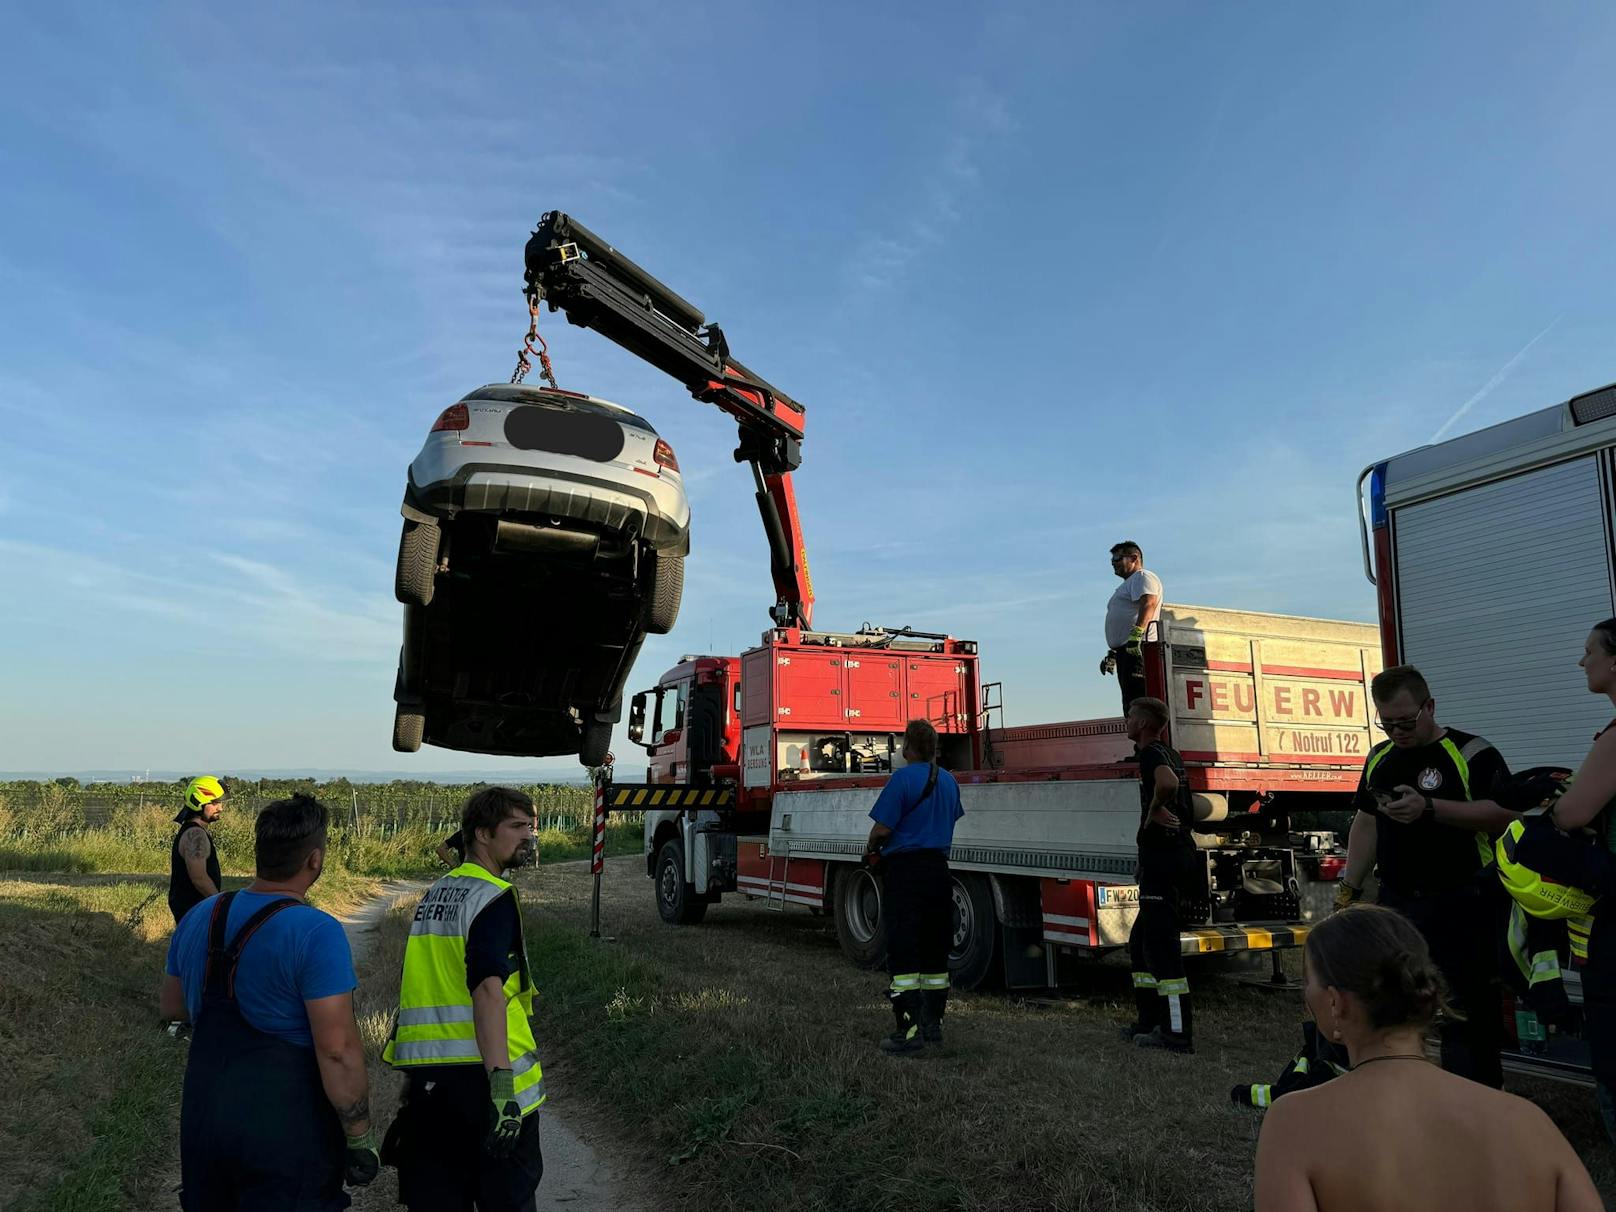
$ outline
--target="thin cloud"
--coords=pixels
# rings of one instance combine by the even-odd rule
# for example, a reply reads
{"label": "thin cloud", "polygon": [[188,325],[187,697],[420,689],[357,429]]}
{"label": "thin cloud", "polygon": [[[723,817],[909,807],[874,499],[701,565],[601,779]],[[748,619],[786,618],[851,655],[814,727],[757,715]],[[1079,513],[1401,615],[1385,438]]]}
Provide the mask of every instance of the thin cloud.
{"label": "thin cloud", "polygon": [[1435,432],[1429,441],[1438,442],[1477,404],[1486,398],[1503,383],[1537,343],[1556,327],[1564,315],[1558,316],[1528,342],[1512,357],[1474,394],[1461,405]]}
{"label": "thin cloud", "polygon": [[950,124],[956,132],[949,138],[930,174],[922,182],[912,208],[913,217],[898,230],[868,233],[859,245],[856,259],[850,269],[853,279],[866,290],[890,288],[915,259],[944,241],[948,230],[959,222],[965,196],[980,187],[979,159],[988,146],[1016,129],[1005,99],[987,88],[980,80],[967,80],[951,108]]}

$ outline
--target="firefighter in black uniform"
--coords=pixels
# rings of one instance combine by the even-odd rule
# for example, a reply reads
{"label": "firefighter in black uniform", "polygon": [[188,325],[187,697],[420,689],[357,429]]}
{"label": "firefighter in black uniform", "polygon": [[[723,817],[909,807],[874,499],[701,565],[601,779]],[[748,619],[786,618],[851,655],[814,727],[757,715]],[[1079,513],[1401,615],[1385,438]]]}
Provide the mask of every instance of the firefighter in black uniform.
{"label": "firefighter in black uniform", "polygon": [[221,890],[221,871],[216,849],[207,826],[219,821],[226,792],[220,780],[209,774],[192,779],[187,786],[183,807],[175,819],[181,826],[171,845],[171,869],[168,903],[177,925],[189,909]]}
{"label": "firefighter in black uniform", "polygon": [[887,933],[890,980],[889,995],[897,1022],[894,1032],[879,1045],[889,1055],[912,1054],[943,1042],[942,1025],[949,994],[949,957],[952,929],[952,884],[948,862],[956,822],[963,816],[959,786],[951,774],[937,766],[938,736],[933,724],[918,718],[907,723],[902,752],[906,765],[893,772],[870,813],[873,823],[865,851],[866,862],[880,864],[883,889],[882,912]]}
{"label": "firefighter in black uniform", "polygon": [[1136,1020],[1121,1032],[1136,1045],[1184,1053],[1193,1052],[1190,998],[1180,944],[1180,896],[1195,869],[1197,854],[1192,834],[1193,808],[1181,757],[1162,737],[1168,723],[1168,709],[1161,700],[1145,696],[1132,702],[1126,717],[1127,736],[1135,743],[1140,772],[1141,821],[1137,836],[1139,911],[1130,934],[1129,946],[1136,1003]]}
{"label": "firefighter in black uniform", "polygon": [[1492,836],[1516,819],[1516,814],[1487,798],[1495,784],[1509,777],[1504,759],[1487,740],[1437,723],[1431,689],[1416,668],[1398,665],[1375,676],[1371,688],[1380,726],[1389,739],[1371,750],[1354,800],[1357,812],[1349,833],[1348,856],[1337,897],[1338,908],[1358,898],[1371,866],[1379,871],[1379,903],[1404,913],[1424,936],[1464,1019],[1442,1025],[1441,1063],[1446,1070],[1496,1088],[1502,1084],[1500,997],[1495,941],[1502,922],[1496,880],[1487,869],[1492,863]]}

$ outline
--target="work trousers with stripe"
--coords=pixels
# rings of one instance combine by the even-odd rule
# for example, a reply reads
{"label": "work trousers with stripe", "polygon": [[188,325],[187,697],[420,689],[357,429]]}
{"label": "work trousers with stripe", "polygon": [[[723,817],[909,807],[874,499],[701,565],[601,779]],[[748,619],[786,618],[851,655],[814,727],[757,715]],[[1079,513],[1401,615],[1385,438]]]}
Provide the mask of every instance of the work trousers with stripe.
{"label": "work trousers with stripe", "polygon": [[952,941],[952,886],[946,853],[940,850],[905,851],[882,859],[882,913],[885,921],[892,996],[913,990],[948,988],[948,959]]}
{"label": "work trousers with stripe", "polygon": [[1180,942],[1181,926],[1180,897],[1198,861],[1197,851],[1189,846],[1150,848],[1140,847],[1138,875],[1140,907],[1128,940],[1138,1016],[1135,1024],[1147,1030],[1155,1026],[1175,1036],[1189,1036],[1188,985]]}

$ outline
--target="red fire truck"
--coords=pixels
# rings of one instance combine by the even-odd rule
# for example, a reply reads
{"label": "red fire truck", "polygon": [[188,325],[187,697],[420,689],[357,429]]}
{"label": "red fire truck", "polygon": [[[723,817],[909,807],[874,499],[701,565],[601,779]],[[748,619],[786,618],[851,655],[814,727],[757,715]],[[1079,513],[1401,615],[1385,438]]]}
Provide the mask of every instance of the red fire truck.
{"label": "red fire truck", "polygon": [[[793,904],[831,915],[843,950],[867,966],[883,960],[880,876],[859,862],[877,789],[901,762],[901,733],[908,718],[928,718],[940,731],[940,761],[960,779],[964,808],[951,855],[955,917],[951,968],[961,988],[995,977],[1013,988],[1060,984],[1062,960],[1123,946],[1137,909],[1134,835],[1141,817],[1137,776],[1121,718],[1013,727],[989,726],[999,687],[981,687],[976,645],[946,636],[869,628],[849,635],[775,628],[742,657],[688,657],[631,703],[629,736],[650,752],[648,783],[607,789],[609,807],[644,810],[647,867],[664,920],[693,924],[726,893],[739,893],[780,911]],[[1307,920],[1326,909],[1342,861],[1331,831],[1291,832],[1294,813],[1346,806],[1373,738],[1366,682],[1380,667],[1371,626],[1176,605],[1166,607],[1146,646],[1149,688],[1166,701],[1197,803],[1197,834],[1203,869],[1180,942],[1187,955],[1284,948],[1305,939]]]}
{"label": "red fire truck", "polygon": [[[960,778],[966,812],[953,846],[955,933],[951,968],[963,988],[997,975],[1013,986],[1054,985],[1061,957],[1121,946],[1137,912],[1134,835],[1140,814],[1136,772],[1120,718],[1004,728],[998,684],[983,685],[975,642],[943,634],[877,627],[843,634],[812,629],[813,592],[790,477],[801,461],[804,408],[732,359],[723,333],[691,305],[574,219],[554,211],[544,217],[525,249],[530,304],[544,302],[671,374],[738,421],[737,459],[752,465],[777,595],[761,643],[740,656],[689,656],[631,704],[629,738],[650,752],[647,782],[604,789],[608,809],[645,811],[647,864],[665,920],[693,924],[726,892],[832,914],[845,951],[866,965],[883,958],[879,876],[858,863],[876,789],[901,762],[900,737],[908,718],[926,717],[941,734],[940,760]],[[1166,609],[1147,641],[1148,686],[1172,707],[1171,737],[1184,756],[1195,796],[1205,878],[1189,901],[1182,947],[1193,955],[1295,946],[1341,861],[1331,831],[1292,833],[1289,820],[1298,810],[1344,808],[1373,739],[1366,685],[1379,660],[1373,627],[1176,605]]]}
{"label": "red fire truck", "polygon": [[[1578,662],[1589,627],[1616,614],[1616,567],[1612,503],[1616,498],[1616,389],[1614,384],[1482,430],[1375,463],[1358,480],[1365,574],[1376,589],[1384,662],[1415,664],[1429,680],[1444,720],[1492,740],[1514,770],[1543,765],[1578,766],[1595,732],[1609,722],[1609,703],[1588,694]],[[1505,1060],[1512,1067],[1580,1079],[1586,1077],[1586,1054],[1579,1040],[1580,982],[1575,968],[1565,974],[1574,1013],[1562,1029],[1549,1029],[1512,1000],[1505,1012],[1517,1051]]]}

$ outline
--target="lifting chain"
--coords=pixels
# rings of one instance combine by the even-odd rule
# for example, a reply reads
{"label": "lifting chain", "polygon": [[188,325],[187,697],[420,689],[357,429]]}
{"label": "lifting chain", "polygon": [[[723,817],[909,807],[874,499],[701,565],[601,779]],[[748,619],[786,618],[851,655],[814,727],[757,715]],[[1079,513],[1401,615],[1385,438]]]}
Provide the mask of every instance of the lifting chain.
{"label": "lifting chain", "polygon": [[552,389],[559,390],[554,374],[546,343],[537,330],[540,302],[539,293],[535,290],[527,292],[527,298],[530,322],[523,346],[518,352],[517,366],[509,382],[520,385],[532,367],[532,359],[536,357],[540,366],[540,375]]}

